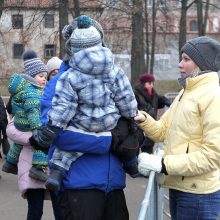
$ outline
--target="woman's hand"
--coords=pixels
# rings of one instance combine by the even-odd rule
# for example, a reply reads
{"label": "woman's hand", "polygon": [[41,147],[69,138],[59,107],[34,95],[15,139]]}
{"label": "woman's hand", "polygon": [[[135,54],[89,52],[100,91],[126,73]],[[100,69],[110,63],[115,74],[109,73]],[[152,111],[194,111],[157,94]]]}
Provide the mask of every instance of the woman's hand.
{"label": "woman's hand", "polygon": [[138,114],[134,117],[135,122],[138,123],[144,122],[146,118],[144,114],[139,111],[138,110]]}

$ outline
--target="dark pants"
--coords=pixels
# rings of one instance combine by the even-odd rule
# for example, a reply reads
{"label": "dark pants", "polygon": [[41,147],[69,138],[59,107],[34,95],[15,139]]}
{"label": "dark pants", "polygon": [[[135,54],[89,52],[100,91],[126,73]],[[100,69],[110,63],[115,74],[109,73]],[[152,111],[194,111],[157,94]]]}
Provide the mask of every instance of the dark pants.
{"label": "dark pants", "polygon": [[171,219],[174,220],[215,220],[219,219],[220,215],[220,190],[216,192],[208,194],[198,194],[182,192],[177,190],[169,190],[169,197],[170,207]]}
{"label": "dark pants", "polygon": [[[27,220],[41,220],[43,213],[44,197],[45,193],[45,189],[30,189],[26,191],[28,206]],[[53,209],[55,220],[64,220],[64,218],[62,216],[62,211],[60,207],[59,208],[58,200],[57,196],[53,193],[50,195],[52,195],[51,197]]]}
{"label": "dark pants", "polygon": [[107,193],[97,190],[65,190],[61,197],[60,204],[64,209],[64,219],[67,220],[129,220],[129,216],[125,198],[124,191],[122,190],[117,190]]}
{"label": "dark pants", "polygon": [[50,191],[50,195],[53,209],[53,213],[55,218],[55,220],[64,220],[64,216],[63,209],[60,207],[59,202],[59,195],[52,191]]}
{"label": "dark pants", "polygon": [[45,190],[43,189],[30,189],[26,191],[28,206],[27,220],[41,220],[43,214],[44,196]]}

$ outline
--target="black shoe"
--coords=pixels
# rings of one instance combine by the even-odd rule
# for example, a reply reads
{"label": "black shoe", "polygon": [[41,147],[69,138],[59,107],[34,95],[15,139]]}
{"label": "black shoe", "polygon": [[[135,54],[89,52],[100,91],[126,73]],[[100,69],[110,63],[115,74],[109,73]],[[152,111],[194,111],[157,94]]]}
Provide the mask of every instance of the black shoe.
{"label": "black shoe", "polygon": [[63,179],[61,171],[57,170],[53,170],[46,182],[45,185],[47,189],[54,191],[59,191],[60,189],[60,188],[62,181],[62,177]]}
{"label": "black shoe", "polygon": [[129,174],[132,178],[135,178],[140,176],[140,174],[138,170],[138,166],[137,163],[134,163],[129,166],[125,167],[124,168],[125,172]]}
{"label": "black shoe", "polygon": [[6,160],[3,165],[2,167],[2,171],[4,171],[4,172],[13,174],[17,175],[18,171],[18,170],[17,166],[11,163]]}
{"label": "black shoe", "polygon": [[31,178],[42,182],[46,182],[46,181],[48,177],[46,170],[47,172],[47,170],[45,166],[41,166],[33,165],[29,172],[29,177],[31,177]]}

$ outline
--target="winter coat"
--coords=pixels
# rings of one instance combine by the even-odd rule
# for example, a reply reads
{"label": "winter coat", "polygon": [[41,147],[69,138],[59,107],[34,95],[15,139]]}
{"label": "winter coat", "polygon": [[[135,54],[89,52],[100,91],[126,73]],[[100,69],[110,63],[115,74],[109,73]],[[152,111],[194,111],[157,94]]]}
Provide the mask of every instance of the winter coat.
{"label": "winter coat", "polygon": [[[112,139],[110,132],[97,133],[87,132],[76,128],[72,126],[68,126],[66,130],[61,130],[58,135],[53,145],[49,148],[48,158],[50,159],[52,155],[55,146],[62,150],[66,150],[79,152],[83,152],[84,154],[74,162],[71,166],[70,170],[64,174],[63,189],[95,189],[107,192],[117,189],[123,189],[125,186],[125,173],[122,166],[120,160],[111,153],[109,151]],[[47,123],[47,112],[52,106],[51,102],[55,92],[56,83],[59,78],[69,67],[69,65],[65,63],[62,63],[59,72],[53,79],[49,81],[45,88],[43,96],[41,102],[41,109],[43,113],[41,118],[44,123]]]}
{"label": "winter coat", "polygon": [[42,125],[40,118],[40,100],[42,96],[43,92],[43,88],[38,85],[34,80],[33,78],[28,76],[29,75],[21,74],[15,74],[13,75],[12,75],[9,81],[8,91],[12,95],[12,114],[14,118],[15,127],[21,131],[30,131]]}
{"label": "winter coat", "polygon": [[[19,189],[23,198],[27,198],[25,194],[28,189],[34,189],[45,188],[45,184],[39,181],[33,179],[28,176],[30,168],[32,167],[32,157],[34,149],[33,148],[29,143],[29,139],[32,135],[32,133],[30,132],[22,132],[16,129],[14,125],[13,118],[9,123],[7,127],[7,134],[8,136],[12,141],[17,143],[23,146],[23,147],[20,154],[18,165],[18,183]],[[45,198],[50,198],[48,197],[48,193],[46,190],[45,192]]]}
{"label": "winter coat", "polygon": [[146,114],[146,120],[142,123],[140,125],[148,136],[157,142],[164,142],[164,162],[168,174],[165,178],[164,186],[169,188],[191,193],[204,194],[215,192],[220,189],[220,171],[220,119],[219,115],[220,105],[220,94],[219,79],[216,72],[209,72],[186,80],[186,88],[180,92],[168,110],[164,114],[157,123],[153,118]]}
{"label": "winter coat", "polygon": [[4,102],[3,101],[1,96],[0,99],[0,138],[1,136],[1,135],[6,136],[6,127],[8,123],[7,114]]}
{"label": "winter coat", "polygon": [[[170,106],[171,103],[170,102],[165,96],[158,95],[156,91],[153,88],[152,91],[152,95],[150,96],[147,92],[144,87],[144,84],[140,83],[134,87],[134,91],[135,95],[138,105],[138,109],[146,112],[152,116],[155,120],[157,117],[158,108],[159,109],[163,108],[166,106]],[[141,140],[140,142],[139,140],[142,151],[142,152],[153,153],[153,149],[154,143],[151,139],[146,136],[145,135],[143,143]]]}
{"label": "winter coat", "polygon": [[144,88],[144,85],[142,84],[137,84],[134,89],[135,96],[138,104],[138,109],[146,112],[151,115],[156,120],[158,108],[159,109],[163,108],[166,106],[170,106],[171,103],[170,102],[165,96],[158,95],[156,91],[153,88],[152,91],[152,96],[150,96]]}
{"label": "winter coat", "polygon": [[52,101],[53,108],[49,111],[48,116],[54,126],[61,127],[65,127],[70,120],[75,126],[84,130],[96,132],[107,131],[112,130],[116,125],[120,117],[123,116],[130,119],[136,115],[137,107],[137,103],[132,88],[128,79],[124,72],[119,68],[114,65],[114,61],[112,53],[108,48],[97,46],[85,49],[78,52],[73,55],[69,63],[70,67],[67,71],[63,73],[57,82],[55,95]]}

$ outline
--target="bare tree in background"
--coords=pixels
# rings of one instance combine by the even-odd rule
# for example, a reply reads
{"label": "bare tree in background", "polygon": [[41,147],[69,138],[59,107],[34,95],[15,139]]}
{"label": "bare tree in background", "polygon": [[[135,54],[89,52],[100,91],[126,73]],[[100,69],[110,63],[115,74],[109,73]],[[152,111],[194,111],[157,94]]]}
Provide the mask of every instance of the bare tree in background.
{"label": "bare tree in background", "polygon": [[131,55],[131,83],[134,84],[137,80],[139,77],[139,75],[143,73],[145,67],[144,54],[144,40],[143,35],[144,37],[143,26],[143,4],[142,0],[133,0],[133,4],[132,23],[132,36]]}
{"label": "bare tree in background", "polygon": [[181,54],[180,51],[183,46],[186,42],[186,23],[187,11],[188,7],[187,6],[188,0],[181,0],[181,12],[179,28],[179,59],[181,58]]}
{"label": "bare tree in background", "polygon": [[79,0],[73,0],[74,4],[74,9],[75,17],[81,16],[80,15],[80,5]]}
{"label": "bare tree in background", "polygon": [[65,42],[62,36],[62,33],[63,27],[69,23],[68,20],[68,0],[59,0],[59,29],[60,39],[59,37],[60,41],[60,57],[63,57],[65,52]]}
{"label": "bare tree in background", "polygon": [[0,18],[1,18],[4,7],[4,0],[0,0]]}
{"label": "bare tree in background", "polygon": [[207,20],[208,16],[209,6],[209,0],[204,1],[200,0],[196,0],[197,9],[198,25],[198,32],[199,36],[204,36],[206,33]]}
{"label": "bare tree in background", "polygon": [[149,69],[150,59],[150,46],[149,31],[149,18],[148,5],[148,1],[145,1],[145,9],[144,7],[145,11],[144,9],[145,19],[145,46],[146,56],[145,65],[145,69],[148,73]]}
{"label": "bare tree in background", "polygon": [[152,10],[152,39],[151,50],[150,69],[150,73],[152,73],[153,75],[154,63],[155,51],[156,35],[156,20],[157,6],[157,4],[158,6],[157,1],[153,1]]}

